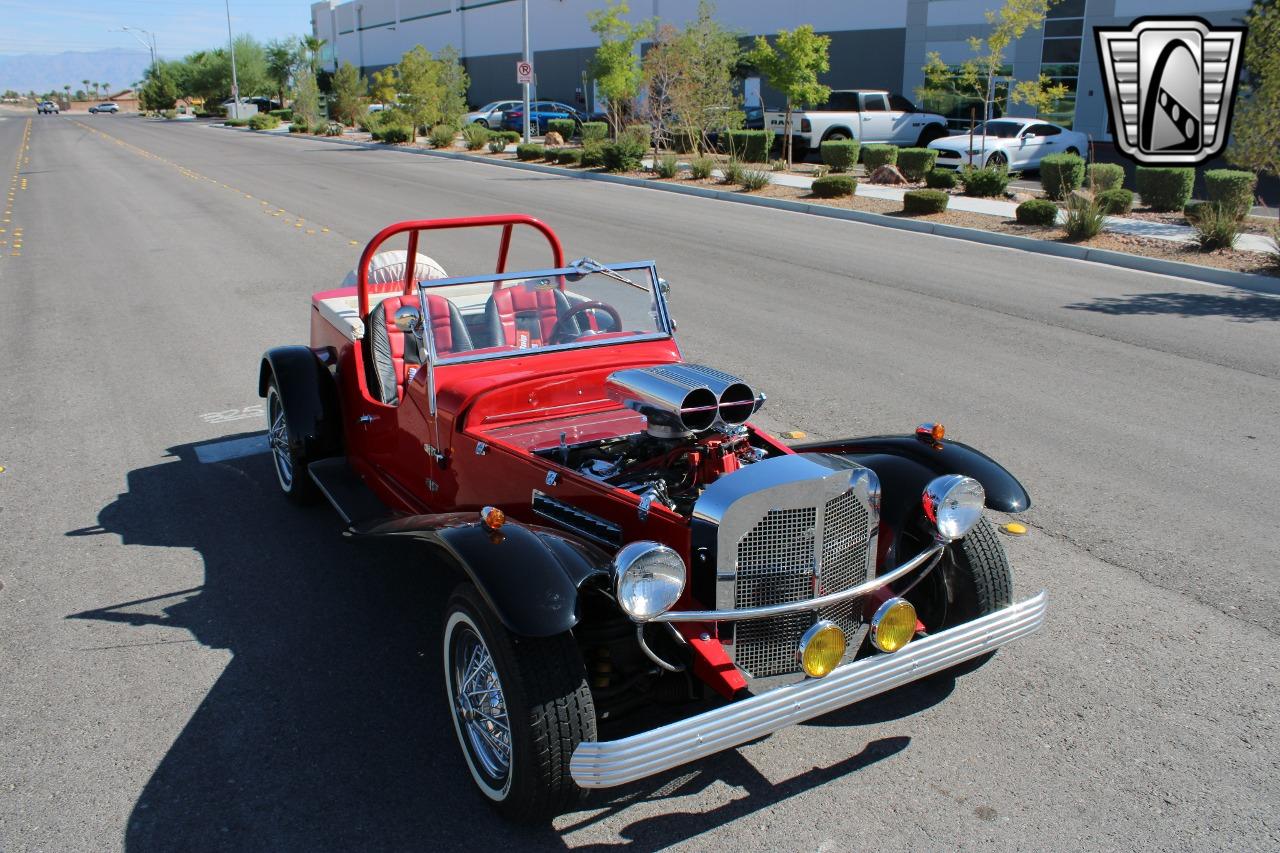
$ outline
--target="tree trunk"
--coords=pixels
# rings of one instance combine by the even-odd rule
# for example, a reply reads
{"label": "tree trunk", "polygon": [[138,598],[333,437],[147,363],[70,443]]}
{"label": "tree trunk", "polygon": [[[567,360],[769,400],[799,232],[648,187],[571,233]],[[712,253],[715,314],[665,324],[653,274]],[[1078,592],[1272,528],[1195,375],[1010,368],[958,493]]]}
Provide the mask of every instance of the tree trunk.
{"label": "tree trunk", "polygon": [[788,99],[785,110],[784,127],[784,139],[783,143],[784,157],[787,163],[788,171],[792,169],[793,164],[792,157],[793,153],[792,148],[792,105]]}

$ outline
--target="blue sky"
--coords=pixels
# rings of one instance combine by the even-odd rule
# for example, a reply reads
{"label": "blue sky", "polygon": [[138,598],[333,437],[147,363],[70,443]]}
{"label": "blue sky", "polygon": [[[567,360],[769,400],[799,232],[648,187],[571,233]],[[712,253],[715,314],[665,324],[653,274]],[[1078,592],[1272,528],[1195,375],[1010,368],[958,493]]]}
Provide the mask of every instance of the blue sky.
{"label": "blue sky", "polygon": [[[197,49],[225,44],[227,38],[225,0],[0,0],[0,54],[49,53],[96,50],[107,48],[142,48],[129,32],[111,32],[125,25],[154,32],[160,56],[174,59]],[[235,34],[248,33],[261,40],[310,33],[309,0],[230,0],[232,24]]]}

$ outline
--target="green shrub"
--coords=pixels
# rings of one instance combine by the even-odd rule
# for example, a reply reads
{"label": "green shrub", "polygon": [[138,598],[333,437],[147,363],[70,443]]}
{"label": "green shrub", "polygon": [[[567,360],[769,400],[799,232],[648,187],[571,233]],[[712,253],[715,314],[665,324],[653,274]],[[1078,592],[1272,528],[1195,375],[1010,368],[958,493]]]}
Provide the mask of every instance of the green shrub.
{"label": "green shrub", "polygon": [[345,130],[344,125],[339,122],[331,121],[326,126],[323,135],[333,137],[342,136]]}
{"label": "green shrub", "polygon": [[634,137],[628,138],[624,136],[613,142],[604,144],[601,149],[604,167],[610,172],[622,172],[639,170],[642,165],[642,159],[647,149],[645,145],[637,142]]}
{"label": "green shrub", "polygon": [[875,169],[883,165],[889,165],[896,164],[899,150],[897,146],[886,144],[868,144],[861,147],[863,161],[868,173],[874,172]]}
{"label": "green shrub", "polygon": [[469,123],[463,129],[462,133],[464,144],[467,150],[474,151],[479,150],[485,146],[490,140],[490,132],[487,128],[475,123]]}
{"label": "green shrub", "polygon": [[741,162],[735,160],[731,160],[721,165],[720,169],[721,173],[721,182],[725,184],[740,184],[743,174],[745,168]]}
{"label": "green shrub", "polygon": [[1269,254],[1270,261],[1273,268],[1280,270],[1280,224],[1270,227],[1269,232],[1272,239],[1274,248]]}
{"label": "green shrub", "polygon": [[250,117],[248,121],[248,125],[251,129],[258,130],[268,130],[280,127],[281,121],[278,117],[269,114],[259,113]]}
{"label": "green shrub", "polygon": [[977,197],[997,197],[1003,195],[1012,176],[1003,165],[983,167],[965,166],[959,171],[958,180],[962,186],[965,195]]}
{"label": "green shrub", "polygon": [[1107,163],[1094,163],[1088,167],[1088,186],[1096,193],[1103,192],[1122,187],[1126,173],[1122,165]]}
{"label": "green shrub", "polygon": [[1254,193],[1257,182],[1256,174],[1247,171],[1224,169],[1212,169],[1204,172],[1205,187],[1209,201],[1223,205],[1229,211],[1234,211],[1242,217],[1248,214],[1254,202]]}
{"label": "green shrub", "polygon": [[1172,167],[1150,167],[1138,166],[1136,172],[1136,188],[1144,203],[1155,211],[1167,212],[1181,210],[1190,198],[1194,182],[1195,174],[1194,168]]}
{"label": "green shrub", "polygon": [[276,117],[282,121],[287,122],[292,121],[292,109],[288,108],[284,108],[282,109],[270,110],[268,114]]}
{"label": "green shrub", "polygon": [[786,159],[775,159],[770,161],[770,169],[775,172],[784,172],[788,170],[788,165]]}
{"label": "green shrub", "polygon": [[445,124],[439,124],[432,127],[428,135],[429,143],[435,148],[450,148],[453,146],[457,132],[453,126]]}
{"label": "green shrub", "polygon": [[320,119],[311,125],[309,129],[311,134],[320,135],[327,135],[330,123],[328,120]]}
{"label": "green shrub", "polygon": [[925,174],[925,182],[927,187],[935,189],[951,189],[955,187],[957,183],[957,177],[955,172],[951,170],[934,168]]}
{"label": "green shrub", "polygon": [[412,141],[415,137],[414,128],[408,125],[400,124],[387,124],[374,133],[373,138],[387,144],[400,144]]}
{"label": "green shrub", "polygon": [[544,159],[546,149],[541,145],[536,143],[522,143],[517,146],[516,150],[517,158],[523,161],[529,161]]}
{"label": "green shrub", "polygon": [[572,119],[552,119],[547,122],[547,128],[549,132],[556,132],[566,141],[570,140],[576,135],[577,123]]}
{"label": "green shrub", "polygon": [[728,149],[731,157],[742,162],[761,163],[767,162],[769,151],[773,141],[773,133],[765,130],[729,130],[726,135],[728,142]]}
{"label": "green shrub", "polygon": [[693,159],[690,164],[690,169],[691,177],[695,179],[705,179],[710,178],[715,166],[715,159],[705,156],[701,156]]}
{"label": "green shrub", "polygon": [[923,215],[940,213],[946,210],[949,198],[948,194],[941,190],[929,189],[906,191],[903,200],[905,213],[915,215]]}
{"label": "green shrub", "polygon": [[907,179],[914,182],[922,181],[935,166],[938,154],[938,150],[925,148],[904,148],[898,151],[897,160],[897,165]]}
{"label": "green shrub", "polygon": [[[248,126],[249,120],[247,119],[240,119],[228,119],[223,123],[227,126],[234,127],[244,127]],[[172,111],[164,111],[167,112],[174,112]]]}
{"label": "green shrub", "polygon": [[632,124],[624,127],[618,135],[618,142],[646,150],[652,145],[653,135],[652,128],[646,124]]}
{"label": "green shrub", "polygon": [[604,166],[605,162],[603,148],[605,143],[594,141],[585,144],[582,150],[581,163],[582,166],[592,168]]}
{"label": "green shrub", "polygon": [[1064,226],[1068,239],[1073,241],[1086,240],[1096,236],[1101,232],[1106,215],[1100,203],[1084,194],[1075,193],[1068,198]]}
{"label": "green shrub", "polygon": [[1040,165],[1040,178],[1042,187],[1050,199],[1059,200],[1064,199],[1071,193],[1082,186],[1085,172],[1085,161],[1077,155],[1066,153],[1055,153],[1042,157]]}
{"label": "green shrub", "polygon": [[594,141],[599,142],[606,140],[609,134],[609,125],[605,122],[584,122],[581,126],[580,132],[584,145],[588,142]]}
{"label": "green shrub", "polygon": [[679,162],[676,156],[670,154],[659,157],[655,162],[653,170],[660,178],[667,179],[671,179],[677,176],[679,169]]}
{"label": "green shrub", "polygon": [[1018,205],[1015,212],[1015,218],[1018,223],[1023,225],[1044,226],[1051,226],[1055,224],[1059,208],[1053,202],[1043,199],[1031,199]]}
{"label": "green shrub", "polygon": [[501,130],[499,131],[491,131],[496,137],[502,140],[507,144],[521,143],[523,137],[521,133],[513,130]]}
{"label": "green shrub", "polygon": [[558,147],[546,147],[544,158],[547,163],[558,163],[559,151],[562,149]]}
{"label": "green shrub", "polygon": [[162,115],[165,120],[175,120],[177,116],[176,110],[170,109],[162,111]]}
{"label": "green shrub", "polygon": [[495,138],[488,141],[487,146],[488,152],[496,154],[501,153],[505,150],[507,143],[502,138]]}
{"label": "green shrub", "polygon": [[1132,191],[1120,187],[1116,187],[1096,193],[1095,197],[1107,215],[1122,216],[1131,212],[1132,208],[1134,195]]}
{"label": "green shrub", "polygon": [[815,196],[821,198],[834,198],[853,195],[856,190],[857,181],[854,177],[846,175],[834,175],[818,178],[813,181],[811,192]]}
{"label": "green shrub", "polygon": [[747,169],[745,168],[741,170],[738,183],[748,192],[759,190],[770,184],[772,180],[770,173],[762,169]]}
{"label": "green shrub", "polygon": [[581,164],[583,151],[580,149],[564,148],[557,151],[557,162],[561,165],[577,166]]}
{"label": "green shrub", "polygon": [[[309,133],[310,129],[302,120],[296,120],[291,122],[288,128],[288,133],[295,134]],[[375,130],[373,133],[375,140],[377,137],[377,133]]]}
{"label": "green shrub", "polygon": [[831,172],[830,167],[825,164],[820,164],[813,167],[812,174],[814,179],[825,177]]}
{"label": "green shrub", "polygon": [[820,154],[823,163],[830,167],[831,171],[836,173],[851,171],[856,164],[859,156],[860,144],[857,140],[831,140],[820,143]]}
{"label": "green shrub", "polygon": [[1203,252],[1233,248],[1240,234],[1242,217],[1238,213],[1238,200],[1232,203],[1222,202],[1209,202],[1199,205],[1193,223],[1196,233],[1196,241]]}

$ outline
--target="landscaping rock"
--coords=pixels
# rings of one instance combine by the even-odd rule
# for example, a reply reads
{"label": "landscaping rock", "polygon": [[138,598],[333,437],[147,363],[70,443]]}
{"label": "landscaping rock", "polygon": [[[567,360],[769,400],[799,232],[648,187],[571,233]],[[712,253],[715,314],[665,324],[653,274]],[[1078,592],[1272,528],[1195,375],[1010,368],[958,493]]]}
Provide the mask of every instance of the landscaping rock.
{"label": "landscaping rock", "polygon": [[1021,192],[1015,192],[1011,194],[1011,200],[1019,204],[1023,202],[1033,200],[1040,197],[1031,193]]}
{"label": "landscaping rock", "polygon": [[564,139],[557,131],[549,131],[545,136],[544,141],[544,145],[548,147],[558,147],[564,145]]}
{"label": "landscaping rock", "polygon": [[908,183],[907,179],[897,167],[893,165],[882,165],[873,172],[868,179],[870,183],[877,184],[882,184],[903,185]]}

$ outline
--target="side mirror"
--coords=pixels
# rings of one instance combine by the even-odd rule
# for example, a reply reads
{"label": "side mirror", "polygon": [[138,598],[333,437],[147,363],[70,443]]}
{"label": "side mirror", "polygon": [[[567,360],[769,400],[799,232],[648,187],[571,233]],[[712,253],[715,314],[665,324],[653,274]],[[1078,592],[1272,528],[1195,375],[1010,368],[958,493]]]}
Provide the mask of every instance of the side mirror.
{"label": "side mirror", "polygon": [[1029,132],[1022,137],[1023,141],[1030,140],[1038,138],[1038,134]]}
{"label": "side mirror", "polygon": [[668,281],[663,278],[658,278],[658,285],[661,292],[664,296],[669,296],[671,292],[671,287]]}
{"label": "side mirror", "polygon": [[403,333],[408,333],[415,332],[421,327],[421,314],[418,308],[410,306],[403,306],[396,313],[394,319],[394,323],[397,329]]}

